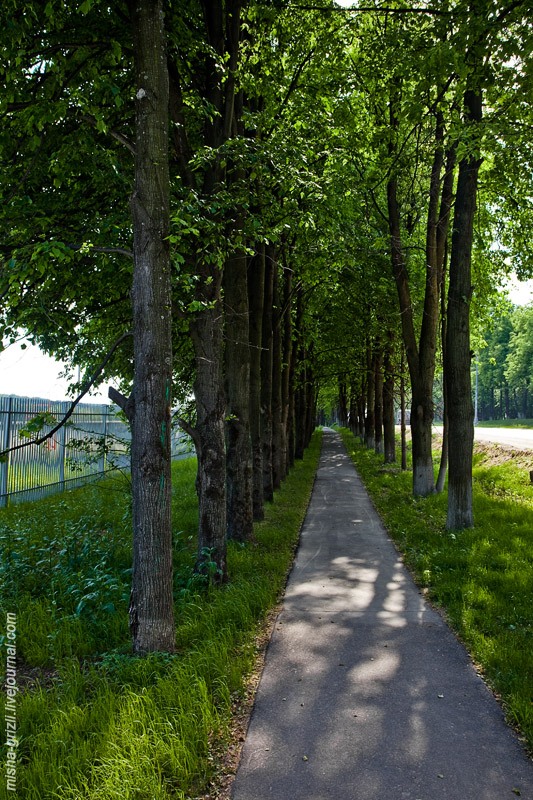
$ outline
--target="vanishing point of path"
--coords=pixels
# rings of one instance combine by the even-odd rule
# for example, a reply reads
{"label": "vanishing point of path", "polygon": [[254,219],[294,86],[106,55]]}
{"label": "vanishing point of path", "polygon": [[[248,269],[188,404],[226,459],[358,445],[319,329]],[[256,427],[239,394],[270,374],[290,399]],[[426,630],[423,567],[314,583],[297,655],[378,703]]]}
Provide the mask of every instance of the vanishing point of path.
{"label": "vanishing point of path", "polygon": [[508,800],[518,797],[533,800],[533,764],[525,755],[511,729],[506,726],[501,709],[475,671],[465,651],[438,614],[425,603],[385,531],[337,434],[326,430],[317,477],[296,560],[269,648],[233,791],[234,800]]}

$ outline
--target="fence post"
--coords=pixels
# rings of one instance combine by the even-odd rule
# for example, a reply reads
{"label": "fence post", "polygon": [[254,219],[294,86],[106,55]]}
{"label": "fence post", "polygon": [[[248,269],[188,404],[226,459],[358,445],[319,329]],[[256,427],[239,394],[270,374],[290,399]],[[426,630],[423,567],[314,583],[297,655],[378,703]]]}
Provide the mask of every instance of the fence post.
{"label": "fence post", "polygon": [[[10,453],[5,455],[5,461],[0,461],[0,507],[7,507],[8,503],[8,480],[10,461]],[[11,443],[11,428],[12,406],[13,397],[8,398],[7,411],[2,407],[2,413],[6,415],[5,423],[3,426],[3,433],[2,440],[0,447],[2,451],[10,449]]]}
{"label": "fence post", "polygon": [[[65,487],[65,477],[66,455],[66,427],[64,423],[58,431],[59,437],[58,445],[60,452],[59,451],[60,459],[60,472],[59,477],[60,491],[64,491]],[[66,403],[65,404],[67,411],[70,404]],[[59,412],[63,415],[67,412],[66,411]]]}
{"label": "fence post", "polygon": [[108,425],[108,406],[104,404],[103,409],[103,440],[102,459],[101,472],[105,474],[106,468],[106,453],[107,447]]}

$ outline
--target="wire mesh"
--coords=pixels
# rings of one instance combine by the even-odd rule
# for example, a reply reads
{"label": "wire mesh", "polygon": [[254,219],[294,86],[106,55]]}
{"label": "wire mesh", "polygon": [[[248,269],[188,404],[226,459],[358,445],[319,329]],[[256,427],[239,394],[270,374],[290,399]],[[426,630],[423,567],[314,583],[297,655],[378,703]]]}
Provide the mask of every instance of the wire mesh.
{"label": "wire mesh", "polygon": [[[29,446],[9,452],[0,465],[0,507],[41,498],[54,493],[79,486],[114,469],[129,469],[131,434],[130,427],[117,406],[79,403],[66,424],[42,444]],[[55,425],[54,420],[61,421],[70,407],[70,403],[36,398],[13,397],[0,395],[0,452],[28,442],[27,428],[37,416],[43,415],[39,436],[49,433]],[[190,440],[181,430],[173,428],[171,438],[172,458],[180,458],[191,451]]]}

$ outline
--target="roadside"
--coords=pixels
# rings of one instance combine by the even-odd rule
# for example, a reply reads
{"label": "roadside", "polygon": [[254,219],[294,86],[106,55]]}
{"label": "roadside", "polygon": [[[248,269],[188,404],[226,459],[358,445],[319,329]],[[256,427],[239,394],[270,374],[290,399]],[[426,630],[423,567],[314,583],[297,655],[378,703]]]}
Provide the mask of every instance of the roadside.
{"label": "roadside", "polygon": [[533,451],[533,429],[511,428],[497,428],[476,426],[474,432],[475,442],[490,442],[521,450],[528,450]]}
{"label": "roadside", "polygon": [[[475,442],[489,442],[502,445],[506,447],[523,451],[533,451],[533,429],[528,428],[498,427],[485,427],[477,425],[474,429],[474,436]],[[433,430],[435,434],[442,435],[442,425],[434,425]]]}

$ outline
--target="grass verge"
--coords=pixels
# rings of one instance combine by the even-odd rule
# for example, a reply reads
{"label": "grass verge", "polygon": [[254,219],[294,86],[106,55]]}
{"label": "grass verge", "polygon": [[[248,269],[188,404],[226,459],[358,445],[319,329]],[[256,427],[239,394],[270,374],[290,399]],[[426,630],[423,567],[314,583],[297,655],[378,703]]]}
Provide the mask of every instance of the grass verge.
{"label": "grass verge", "polygon": [[474,506],[475,528],[451,534],[445,530],[446,494],[420,499],[411,497],[412,475],[393,467],[384,467],[382,458],[358,443],[349,431],[341,430],[343,440],[391,536],[402,553],[419,586],[423,587],[431,600],[444,610],[450,623],[466,646],[503,705],[508,720],[521,734],[529,750],[533,750],[533,488],[526,473],[510,463],[493,466],[483,461],[483,454],[475,457],[474,480]]}
{"label": "grass verge", "polygon": [[[7,612],[16,613],[19,693],[17,697],[18,750],[17,791],[26,800],[186,800],[205,791],[217,767],[216,753],[228,742],[233,708],[256,658],[256,635],[261,622],[276,603],[285,583],[309,499],[320,450],[320,434],[316,433],[303,462],[298,462],[266,511],[266,519],[255,527],[256,542],[245,546],[230,542],[228,560],[231,582],[220,590],[201,588],[193,575],[197,506],[194,488],[194,459],[175,463],[173,480],[175,528],[177,655],[131,656],[126,622],[131,550],[129,500],[124,486],[107,482],[36,503],[10,509],[0,515],[0,545],[5,566],[0,628]],[[12,796],[0,782],[0,797]]]}
{"label": "grass verge", "polygon": [[533,428],[533,419],[505,419],[503,420],[499,420],[481,421],[477,423],[477,427],[495,428],[499,428],[503,427],[508,428],[512,428],[529,429]]}

